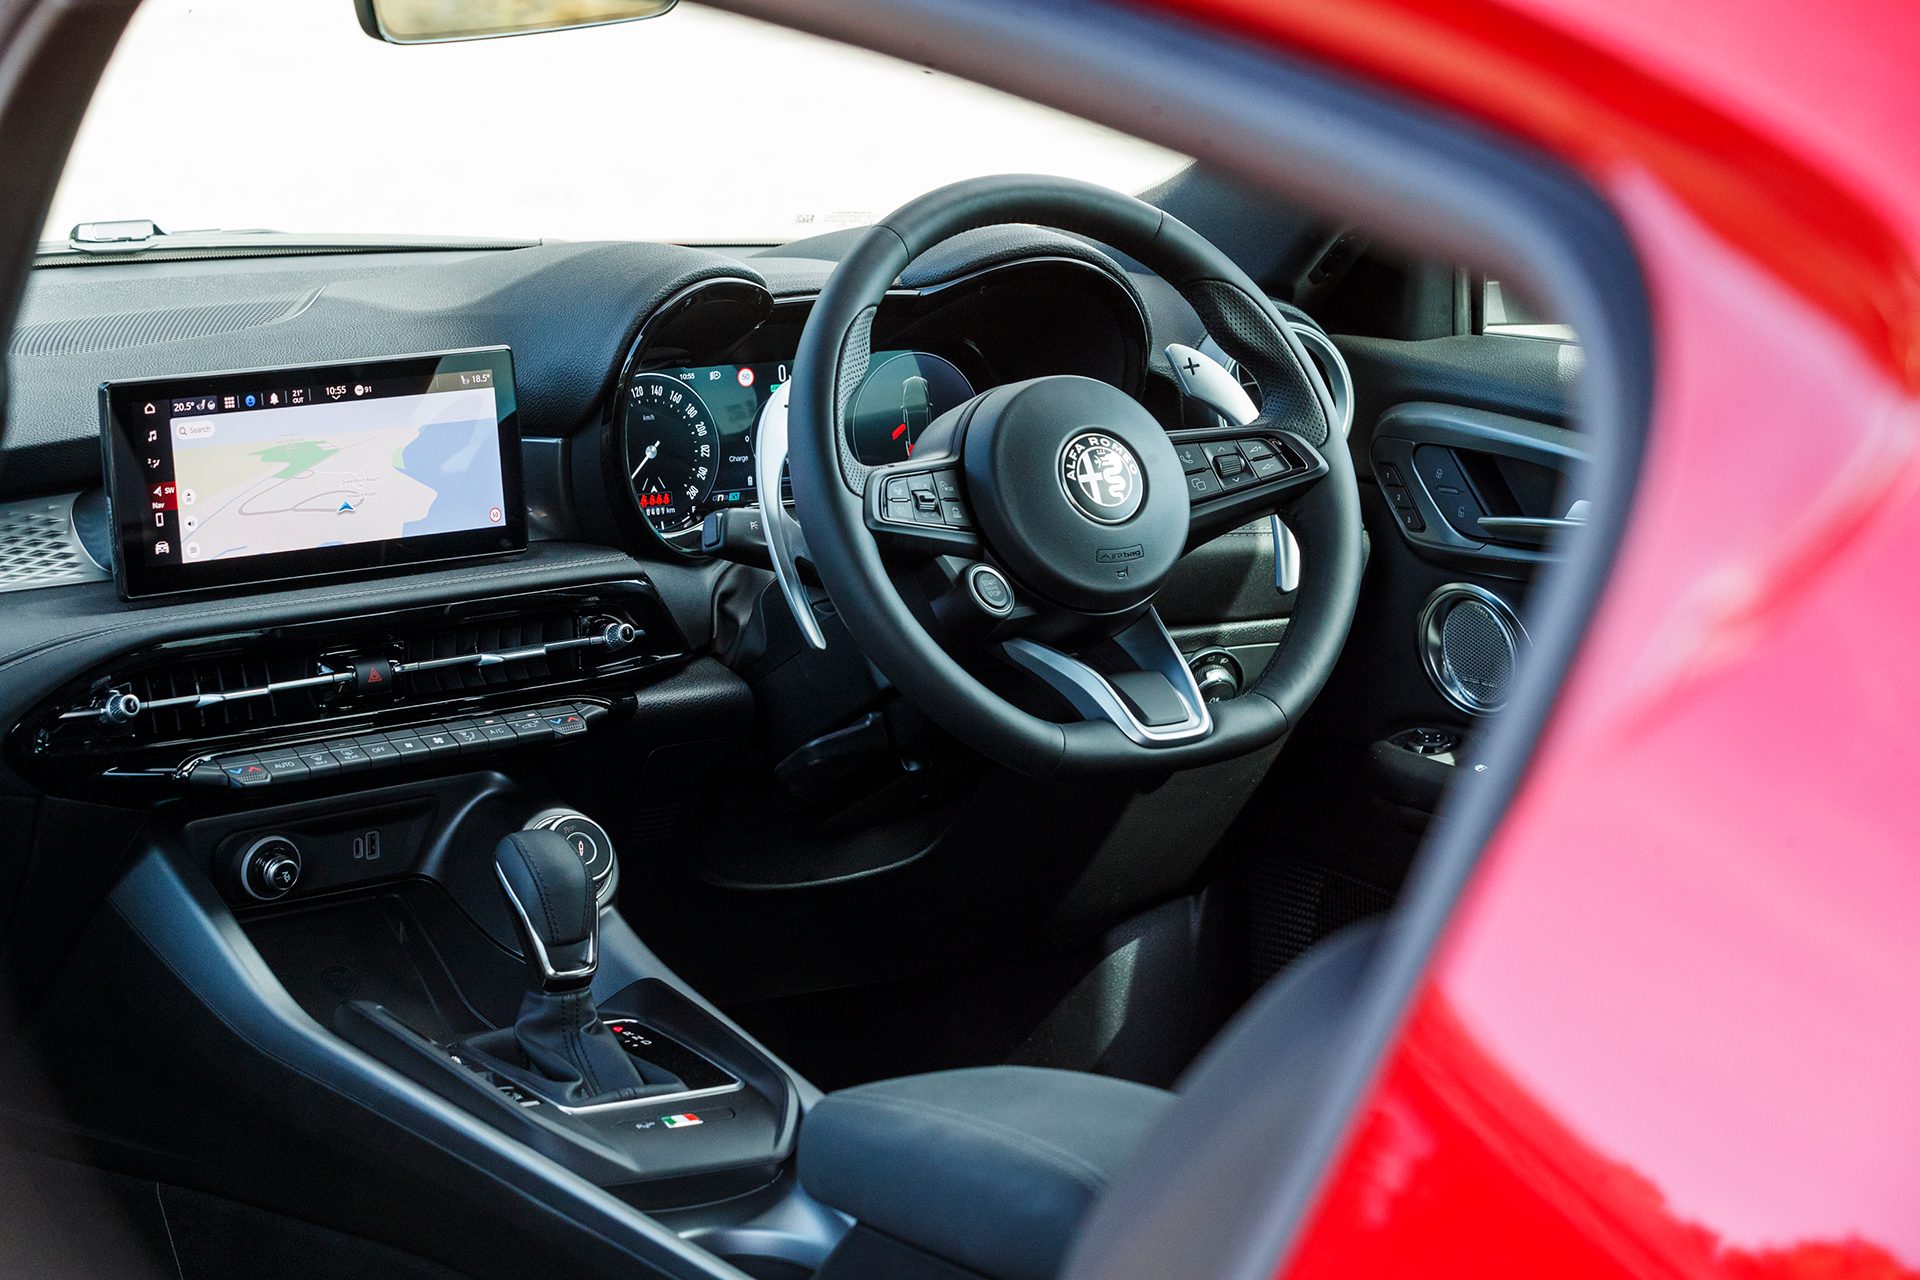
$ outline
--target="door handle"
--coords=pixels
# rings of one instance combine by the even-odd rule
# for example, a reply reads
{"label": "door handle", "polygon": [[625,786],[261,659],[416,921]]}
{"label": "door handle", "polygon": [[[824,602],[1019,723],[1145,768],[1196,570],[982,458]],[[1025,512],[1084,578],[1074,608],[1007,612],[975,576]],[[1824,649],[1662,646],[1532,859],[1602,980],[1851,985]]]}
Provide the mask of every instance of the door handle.
{"label": "door handle", "polygon": [[1476,522],[1481,531],[1494,541],[1531,545],[1546,545],[1563,532],[1584,527],[1585,519],[1573,518],[1502,516],[1480,516]]}

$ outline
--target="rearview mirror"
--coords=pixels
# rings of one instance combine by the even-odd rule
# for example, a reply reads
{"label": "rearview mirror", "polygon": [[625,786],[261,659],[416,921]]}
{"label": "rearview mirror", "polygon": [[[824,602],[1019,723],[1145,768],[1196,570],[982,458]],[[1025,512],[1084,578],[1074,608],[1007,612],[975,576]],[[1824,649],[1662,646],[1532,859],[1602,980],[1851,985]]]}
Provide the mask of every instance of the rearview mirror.
{"label": "rearview mirror", "polygon": [[677,0],[355,0],[361,26],[370,37],[397,44],[420,44],[470,40],[618,23],[656,17],[673,8]]}

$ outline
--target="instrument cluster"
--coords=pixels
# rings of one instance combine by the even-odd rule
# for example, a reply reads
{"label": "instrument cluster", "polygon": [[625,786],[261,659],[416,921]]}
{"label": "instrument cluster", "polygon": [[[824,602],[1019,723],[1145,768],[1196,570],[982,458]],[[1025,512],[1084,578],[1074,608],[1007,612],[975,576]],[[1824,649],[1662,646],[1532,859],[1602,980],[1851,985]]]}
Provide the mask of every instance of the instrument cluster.
{"label": "instrument cluster", "polygon": [[[764,406],[790,375],[789,361],[663,368],[630,374],[621,390],[617,425],[628,481],[642,515],[659,535],[670,536],[696,529],[710,511],[756,504],[754,439]],[[909,458],[921,434],[935,418],[967,401],[976,391],[966,376],[948,360],[924,351],[898,350],[877,352],[849,408],[849,433],[856,457],[870,467]]]}

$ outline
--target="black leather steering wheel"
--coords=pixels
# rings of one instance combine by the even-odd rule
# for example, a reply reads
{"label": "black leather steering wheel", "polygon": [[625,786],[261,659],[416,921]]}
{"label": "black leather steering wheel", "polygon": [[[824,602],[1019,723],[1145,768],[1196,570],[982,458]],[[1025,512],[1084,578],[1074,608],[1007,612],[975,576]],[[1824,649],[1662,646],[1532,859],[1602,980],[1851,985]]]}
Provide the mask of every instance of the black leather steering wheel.
{"label": "black leather steering wheel", "polygon": [[[1331,430],[1332,404],[1296,338],[1261,290],[1210,242],[1159,209],[1103,187],[1044,176],[1009,176],[963,181],[916,199],[871,228],[834,271],[805,325],[787,394],[785,450],[808,556],[853,640],[888,679],[934,721],[992,759],[1030,775],[1159,771],[1210,763],[1272,745],[1286,734],[1328,678],[1354,617],[1362,568],[1362,527],[1355,476],[1344,441]],[[968,229],[1018,221],[1085,234],[1130,255],[1170,282],[1194,307],[1217,343],[1256,376],[1265,398],[1253,423],[1170,434],[1132,397],[1102,382],[1070,376],[1040,378],[987,390],[930,425],[907,461],[868,468],[853,454],[845,413],[867,370],[875,310],[903,269],[927,248]],[[1181,555],[1211,538],[1265,514],[1280,514],[1297,536],[1304,560],[1293,613],[1267,671],[1236,699],[1207,704],[1151,605],[1154,594]],[[1059,722],[1022,709],[975,677],[954,655],[971,646],[1049,684],[1078,718]],[[763,432],[759,448],[780,447]]]}

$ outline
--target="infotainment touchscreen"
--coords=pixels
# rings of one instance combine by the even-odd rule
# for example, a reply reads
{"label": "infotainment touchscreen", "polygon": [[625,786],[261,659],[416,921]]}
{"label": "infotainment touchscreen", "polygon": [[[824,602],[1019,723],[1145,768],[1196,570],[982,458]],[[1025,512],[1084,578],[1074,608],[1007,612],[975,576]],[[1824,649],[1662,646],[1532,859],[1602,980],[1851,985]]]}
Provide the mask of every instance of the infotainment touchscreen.
{"label": "infotainment touchscreen", "polygon": [[103,439],[108,483],[117,531],[116,580],[129,597],[339,573],[394,565],[524,550],[526,537],[511,352],[498,347],[354,363],[111,383],[102,386]]}

